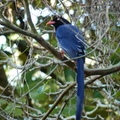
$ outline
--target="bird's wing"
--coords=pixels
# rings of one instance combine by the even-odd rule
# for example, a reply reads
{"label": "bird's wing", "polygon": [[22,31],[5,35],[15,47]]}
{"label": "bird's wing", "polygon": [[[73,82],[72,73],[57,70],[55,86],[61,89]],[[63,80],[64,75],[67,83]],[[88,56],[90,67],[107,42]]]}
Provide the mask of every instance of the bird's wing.
{"label": "bird's wing", "polygon": [[84,43],[84,39],[80,30],[74,26],[69,24],[64,24],[66,25],[62,25],[57,29],[56,34],[56,36],[61,47],[71,58],[77,57],[78,55],[76,54],[80,53],[84,53],[85,47]]}

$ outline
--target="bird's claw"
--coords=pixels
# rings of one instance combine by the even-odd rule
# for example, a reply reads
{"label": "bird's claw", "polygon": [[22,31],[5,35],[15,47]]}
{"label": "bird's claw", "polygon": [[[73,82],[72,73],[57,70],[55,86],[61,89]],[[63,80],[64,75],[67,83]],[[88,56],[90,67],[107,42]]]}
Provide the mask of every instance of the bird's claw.
{"label": "bird's claw", "polygon": [[61,53],[62,58],[64,58],[64,53],[66,52],[63,51],[58,52]]}

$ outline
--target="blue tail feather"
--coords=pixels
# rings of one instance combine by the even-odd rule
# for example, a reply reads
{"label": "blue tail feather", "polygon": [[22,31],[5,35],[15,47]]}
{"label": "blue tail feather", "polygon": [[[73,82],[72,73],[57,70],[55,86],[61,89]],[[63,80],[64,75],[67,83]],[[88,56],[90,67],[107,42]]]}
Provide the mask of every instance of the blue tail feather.
{"label": "blue tail feather", "polygon": [[82,111],[84,98],[84,58],[81,58],[77,60],[77,105],[76,116],[76,120],[80,120],[81,118]]}

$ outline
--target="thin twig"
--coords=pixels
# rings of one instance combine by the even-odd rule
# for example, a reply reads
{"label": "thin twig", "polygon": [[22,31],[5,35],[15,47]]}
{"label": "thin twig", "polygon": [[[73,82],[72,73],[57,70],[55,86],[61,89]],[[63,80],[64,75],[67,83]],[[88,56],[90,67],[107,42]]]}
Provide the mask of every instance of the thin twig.
{"label": "thin twig", "polygon": [[32,32],[36,34],[37,34],[37,32],[33,23],[31,17],[29,6],[28,0],[24,0],[24,4],[27,17],[28,22],[30,26]]}
{"label": "thin twig", "polygon": [[71,97],[75,95],[76,91],[74,91],[71,93],[70,94],[65,100],[62,107],[61,108],[61,109],[58,114],[57,119],[58,119],[60,115],[69,101]]}
{"label": "thin twig", "polygon": [[66,94],[76,83],[73,83],[71,84],[64,90],[53,104],[52,106],[41,119],[41,120],[45,120],[56,106],[60,101]]}
{"label": "thin twig", "polygon": [[0,5],[0,9],[4,7],[11,2],[14,2],[14,0],[10,0],[5,3],[6,4]]}

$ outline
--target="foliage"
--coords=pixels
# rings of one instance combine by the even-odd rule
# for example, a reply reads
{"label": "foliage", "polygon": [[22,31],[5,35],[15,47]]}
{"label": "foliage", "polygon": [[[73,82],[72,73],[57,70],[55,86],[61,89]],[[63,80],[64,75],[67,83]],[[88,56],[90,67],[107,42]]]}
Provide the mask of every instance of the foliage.
{"label": "foliage", "polygon": [[119,82],[120,74],[120,36],[120,17],[119,0],[113,0],[109,1],[105,0],[88,0],[84,1],[76,0],[44,0],[40,1],[34,0],[4,0],[0,2],[0,75],[0,120],[19,120],[28,119],[26,120],[35,119],[33,120],[41,119],[71,120],[75,119],[76,106],[75,65],[72,60],[70,60],[66,57],[63,58],[59,52],[59,48],[55,37],[53,28],[50,26],[46,26],[46,24],[51,18],[55,14],[63,16],[80,29],[81,29],[87,42],[87,46],[85,68],[85,98],[83,114],[83,120],[95,119],[118,120],[120,119],[120,81]]}

